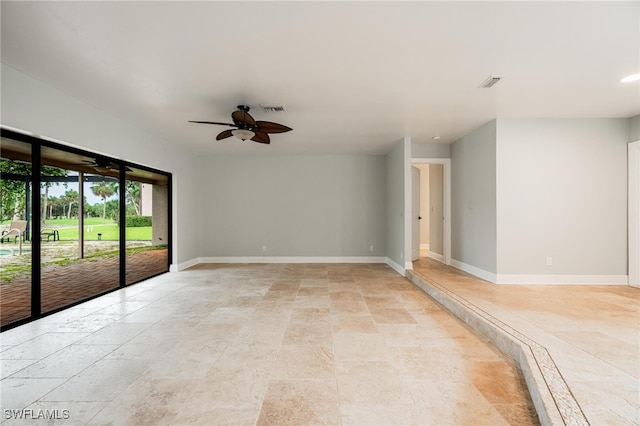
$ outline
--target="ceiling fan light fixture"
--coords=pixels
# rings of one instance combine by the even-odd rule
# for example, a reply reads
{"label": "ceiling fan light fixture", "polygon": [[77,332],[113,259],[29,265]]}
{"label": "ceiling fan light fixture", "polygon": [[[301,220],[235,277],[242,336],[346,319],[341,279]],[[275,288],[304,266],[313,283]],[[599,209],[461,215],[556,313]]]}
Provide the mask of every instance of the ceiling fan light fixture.
{"label": "ceiling fan light fixture", "polygon": [[640,80],[640,73],[638,73],[636,74],[630,75],[620,80],[622,81],[619,82],[624,83],[628,83]]}
{"label": "ceiling fan light fixture", "polygon": [[101,166],[96,165],[96,166],[93,167],[94,171],[98,172],[96,173],[104,174],[108,173],[111,169],[109,167]]}
{"label": "ceiling fan light fixture", "polygon": [[256,135],[253,131],[245,129],[236,129],[231,131],[232,134],[236,137],[244,141],[252,138]]}

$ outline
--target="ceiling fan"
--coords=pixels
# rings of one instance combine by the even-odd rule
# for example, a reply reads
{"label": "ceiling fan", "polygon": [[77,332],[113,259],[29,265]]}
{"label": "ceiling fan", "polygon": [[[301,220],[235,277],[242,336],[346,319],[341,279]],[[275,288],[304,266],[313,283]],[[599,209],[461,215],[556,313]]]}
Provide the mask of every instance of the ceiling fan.
{"label": "ceiling fan", "polygon": [[[94,170],[99,173],[106,173],[113,170],[119,171],[120,167],[118,164],[105,159],[97,158],[93,161],[89,160],[81,160],[86,164],[93,167]],[[125,166],[125,172],[131,172],[132,170]]]}
{"label": "ceiling fan", "polygon": [[256,121],[249,113],[250,107],[246,105],[237,105],[238,109],[231,114],[233,124],[229,123],[202,121],[188,121],[194,123],[221,125],[237,128],[233,130],[225,130],[217,135],[216,140],[220,140],[234,136],[244,141],[249,140],[265,144],[270,144],[269,133],[281,133],[290,131],[292,129],[281,124],[265,121]]}

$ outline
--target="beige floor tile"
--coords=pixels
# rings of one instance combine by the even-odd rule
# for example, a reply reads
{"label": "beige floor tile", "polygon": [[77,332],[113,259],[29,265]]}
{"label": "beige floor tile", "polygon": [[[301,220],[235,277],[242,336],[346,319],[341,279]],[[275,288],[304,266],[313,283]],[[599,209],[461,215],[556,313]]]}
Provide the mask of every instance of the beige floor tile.
{"label": "beige floor tile", "polygon": [[331,326],[330,324],[317,324],[291,323],[287,329],[283,341],[283,345],[297,345],[301,344],[312,345],[321,345],[329,347],[333,346],[333,340]]}
{"label": "beige floor tile", "polygon": [[415,324],[416,320],[410,315],[410,313],[403,308],[371,308],[370,306],[371,315],[374,321],[378,324]]}
{"label": "beige floor tile", "polygon": [[340,300],[336,300],[330,299],[330,310],[332,315],[369,315],[370,313],[369,308],[363,300],[357,301]]}
{"label": "beige floor tile", "polygon": [[336,363],[360,361],[387,361],[393,355],[386,345],[383,337],[377,333],[344,333],[340,334],[334,334],[334,350]]}
{"label": "beige floor tile", "polygon": [[333,352],[329,346],[311,345],[283,345],[280,350],[273,373],[273,378],[284,379],[334,379],[334,359]]}
{"label": "beige floor tile", "polygon": [[292,323],[319,324],[329,324],[329,308],[294,308],[291,314],[290,319],[291,324]]}
{"label": "beige floor tile", "polygon": [[336,393],[336,385],[334,380],[274,380],[270,385],[257,422],[258,425],[296,425],[317,424],[334,425],[339,423],[340,415]]}
{"label": "beige floor tile", "polygon": [[[63,338],[58,343],[44,326],[25,325],[25,332],[11,330],[3,341],[11,359],[4,362],[13,373],[56,370],[58,375],[71,365],[55,364],[56,358],[79,357],[68,379],[5,379],[0,384],[11,400],[20,397],[23,403],[41,407],[67,406],[77,411],[76,424],[242,424],[489,424],[532,424],[529,396],[495,391],[515,389],[508,381],[518,381],[503,358],[409,282],[384,265],[346,264],[252,264],[248,265],[200,265],[193,270],[161,276],[111,295],[91,301],[93,307],[59,315],[50,327],[87,333],[58,333]],[[104,351],[85,357],[66,348],[79,342],[97,346]],[[19,359],[33,349],[38,359]],[[65,335],[72,335],[79,339],[66,342]]]}
{"label": "beige floor tile", "polygon": [[[404,404],[380,403],[349,403],[341,402],[340,407],[341,418],[339,422],[343,425],[384,425],[388,426],[401,425],[437,425],[438,423],[433,422],[426,411],[412,403]],[[451,423],[440,423],[444,425]]]}
{"label": "beige floor tile", "polygon": [[378,328],[370,315],[350,315],[332,315],[331,320],[334,334],[347,333],[372,334],[378,334]]}
{"label": "beige floor tile", "polygon": [[173,424],[175,416],[179,413],[190,396],[190,380],[164,379],[156,379],[144,377],[133,383],[103,409],[92,419],[91,424],[151,425],[164,425]]}

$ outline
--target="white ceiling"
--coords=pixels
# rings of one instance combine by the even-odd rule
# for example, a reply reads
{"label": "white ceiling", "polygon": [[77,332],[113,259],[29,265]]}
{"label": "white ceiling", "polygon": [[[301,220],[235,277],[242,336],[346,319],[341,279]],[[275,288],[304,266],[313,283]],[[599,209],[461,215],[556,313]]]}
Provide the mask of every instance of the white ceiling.
{"label": "white ceiling", "polygon": [[[385,154],[404,136],[411,136],[414,142],[432,143],[432,136],[441,135],[440,143],[450,143],[493,118],[523,117],[629,117],[640,113],[640,83],[620,84],[620,78],[640,71],[640,2],[153,2],[1,2],[2,62],[86,102],[106,110],[164,138],[204,152],[320,154],[362,153]],[[250,104],[254,118],[283,123],[295,129],[291,132],[272,136],[271,146],[229,139],[217,143],[214,138],[225,127],[191,124],[187,120],[228,121],[237,104]],[[257,107],[265,103],[285,104],[287,113],[266,114]],[[493,89],[476,88],[489,74],[504,77]]]}

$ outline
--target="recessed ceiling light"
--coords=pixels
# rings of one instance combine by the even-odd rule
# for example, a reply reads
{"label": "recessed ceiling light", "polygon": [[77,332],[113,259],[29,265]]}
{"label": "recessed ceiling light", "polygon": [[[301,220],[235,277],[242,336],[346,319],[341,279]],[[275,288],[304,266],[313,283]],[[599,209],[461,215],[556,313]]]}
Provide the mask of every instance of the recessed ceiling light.
{"label": "recessed ceiling light", "polygon": [[440,136],[436,135],[431,138],[434,140],[440,140],[441,138]]}
{"label": "recessed ceiling light", "polygon": [[621,83],[627,83],[636,81],[640,80],[640,73],[636,73],[628,76],[620,80]]}

